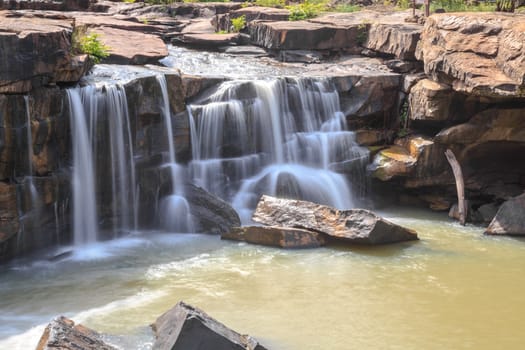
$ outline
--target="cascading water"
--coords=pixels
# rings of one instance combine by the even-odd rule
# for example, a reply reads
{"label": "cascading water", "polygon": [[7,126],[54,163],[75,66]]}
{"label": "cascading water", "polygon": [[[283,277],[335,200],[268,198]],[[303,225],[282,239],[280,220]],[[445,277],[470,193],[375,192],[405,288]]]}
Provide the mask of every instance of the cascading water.
{"label": "cascading water", "polygon": [[73,194],[73,241],[74,245],[82,245],[95,242],[98,236],[98,224],[96,208],[94,173],[94,161],[91,149],[91,142],[86,121],[86,117],[79,90],[70,88],[67,92],[69,107],[73,148],[73,174],[72,178]]}
{"label": "cascading water", "polygon": [[[73,146],[73,213],[74,243],[77,245],[95,242],[98,238],[99,224],[99,217],[105,216],[110,218],[113,235],[117,235],[124,231],[134,230],[137,226],[137,201],[135,171],[130,123],[125,92],[121,85],[107,85],[99,87],[91,85],[87,87],[67,90],[69,100]],[[109,177],[111,186],[108,192],[106,176],[98,176],[98,168],[102,172],[106,169],[110,169]],[[110,213],[101,213],[96,211],[108,206]]]}
{"label": "cascading water", "polygon": [[169,157],[169,162],[167,165],[170,169],[172,189],[172,193],[162,199],[160,210],[160,214],[161,224],[164,228],[173,232],[193,232],[194,228],[189,205],[184,195],[184,189],[185,169],[177,163],[175,149],[171,119],[171,112],[169,103],[169,99],[166,80],[164,75],[157,75],[157,80],[161,89],[163,104],[161,108],[167,134]]}
{"label": "cascading water", "polygon": [[339,169],[353,167],[363,172],[368,161],[368,151],[356,145],[354,133],[346,130],[345,118],[340,109],[338,92],[329,80],[282,78],[284,79],[225,82],[209,97],[189,107],[193,157],[189,167],[193,180],[199,185],[226,200],[231,201],[245,223],[249,221],[250,216],[261,194],[303,199],[342,208],[354,207],[353,192],[346,176],[335,171]]}

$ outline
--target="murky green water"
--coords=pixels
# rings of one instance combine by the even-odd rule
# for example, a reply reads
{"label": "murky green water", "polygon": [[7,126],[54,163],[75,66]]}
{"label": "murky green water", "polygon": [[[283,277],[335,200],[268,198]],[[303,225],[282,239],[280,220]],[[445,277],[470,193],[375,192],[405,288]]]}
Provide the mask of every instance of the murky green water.
{"label": "murky green water", "polygon": [[32,349],[37,341],[45,324],[56,315],[63,314],[100,331],[116,334],[110,341],[126,349],[147,349],[154,340],[148,326],[159,315],[180,300],[196,305],[234,329],[255,336],[271,349],[499,349],[522,349],[525,341],[525,275],[524,271],[525,241],[508,238],[483,237],[481,228],[460,226],[444,216],[412,210],[382,213],[389,219],[419,231],[421,241],[384,247],[346,248],[341,247],[312,250],[288,251],[231,242],[221,242],[218,237],[193,235],[141,235],[95,247],[72,259],[56,263],[40,262],[0,268],[0,349]]}

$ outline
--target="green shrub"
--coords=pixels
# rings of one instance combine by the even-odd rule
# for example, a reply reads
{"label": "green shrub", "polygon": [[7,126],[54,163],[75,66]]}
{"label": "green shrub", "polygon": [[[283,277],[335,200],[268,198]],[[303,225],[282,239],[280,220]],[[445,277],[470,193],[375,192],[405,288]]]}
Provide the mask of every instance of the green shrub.
{"label": "green shrub", "polygon": [[88,54],[95,64],[98,64],[103,59],[109,56],[109,47],[103,44],[99,39],[100,35],[95,33],[90,34],[86,34],[78,36],[78,43],[72,46],[77,46],[77,48],[81,53]]}
{"label": "green shrub", "polygon": [[398,0],[396,4],[396,7],[400,9],[405,9],[412,8],[412,0]]}
{"label": "green shrub", "polygon": [[339,4],[333,9],[337,12],[342,12],[347,13],[356,12],[361,10],[361,7],[357,5],[347,4]]}
{"label": "green shrub", "polygon": [[285,6],[285,0],[255,0],[254,4],[257,6],[265,7],[284,8]]}
{"label": "green shrub", "polygon": [[233,31],[236,32],[240,32],[246,25],[246,16],[244,15],[241,16],[236,18],[231,19],[231,22],[233,27]]}
{"label": "green shrub", "polygon": [[293,21],[309,19],[317,16],[321,12],[327,10],[327,2],[324,0],[305,0],[304,2],[286,7],[290,12],[289,20]]}
{"label": "green shrub", "polygon": [[462,0],[432,0],[430,8],[431,12],[433,12],[437,9],[443,9],[447,12],[490,12],[496,10],[496,5],[492,3],[486,2],[480,2],[477,4],[469,5],[466,1]]}

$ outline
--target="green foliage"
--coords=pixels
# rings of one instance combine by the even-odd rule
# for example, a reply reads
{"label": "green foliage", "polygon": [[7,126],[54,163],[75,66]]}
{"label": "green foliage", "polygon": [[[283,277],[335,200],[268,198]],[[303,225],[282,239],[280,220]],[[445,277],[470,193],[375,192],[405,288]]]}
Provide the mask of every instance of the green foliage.
{"label": "green foliage", "polygon": [[174,0],[144,0],[145,3],[152,5],[157,5],[170,4],[176,1]]}
{"label": "green foliage", "polygon": [[123,2],[128,3],[135,3],[135,0],[123,0]]}
{"label": "green foliage", "polygon": [[216,32],[214,33],[216,34],[228,34],[228,31],[224,30],[220,30]]}
{"label": "green foliage", "polygon": [[464,0],[433,0],[431,2],[430,11],[433,12],[437,9],[443,9],[447,12],[490,12],[496,10],[496,5],[492,3],[488,2],[480,2],[476,4],[468,4],[468,2]]}
{"label": "green foliage", "polygon": [[257,6],[265,7],[284,8],[285,6],[285,0],[255,0],[254,4]]}
{"label": "green foliage", "polygon": [[516,5],[515,0],[496,0],[496,11],[509,12],[514,12]]}
{"label": "green foliage", "polygon": [[291,21],[303,20],[315,17],[321,12],[327,10],[327,0],[304,0],[304,2],[286,7],[290,12],[289,19]]}
{"label": "green foliage", "polygon": [[241,16],[236,18],[231,19],[231,22],[233,27],[233,31],[236,32],[240,32],[246,25],[246,16],[244,15]]}
{"label": "green foliage", "polygon": [[365,20],[366,21],[364,21],[358,25],[358,32],[356,38],[357,43],[361,46],[367,41],[368,35],[368,30],[370,26],[370,22]]}
{"label": "green foliage", "polygon": [[94,33],[90,34],[81,35],[76,39],[79,41],[72,46],[77,46],[77,49],[82,53],[88,54],[95,64],[98,64],[103,59],[109,56],[109,47],[103,44],[99,39],[99,34]]}
{"label": "green foliage", "polygon": [[347,4],[340,4],[336,6],[335,5],[334,11],[339,12],[347,13],[356,12],[361,10],[361,7],[357,5]]}
{"label": "green foliage", "polygon": [[396,4],[396,7],[400,9],[405,9],[412,8],[412,0],[398,0]]}

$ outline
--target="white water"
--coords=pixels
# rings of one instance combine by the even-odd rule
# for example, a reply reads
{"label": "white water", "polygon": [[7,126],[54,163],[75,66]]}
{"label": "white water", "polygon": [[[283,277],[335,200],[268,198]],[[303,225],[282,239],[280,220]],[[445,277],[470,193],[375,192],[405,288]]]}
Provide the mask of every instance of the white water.
{"label": "white water", "polygon": [[308,200],[341,208],[351,208],[355,205],[351,182],[342,174],[336,173],[333,168],[344,163],[348,167],[352,166],[362,173],[368,160],[368,151],[356,144],[354,133],[347,130],[344,116],[340,111],[338,92],[329,80],[319,80],[292,78],[271,80],[231,81],[223,83],[210,97],[189,106],[193,157],[190,168],[193,181],[211,192],[232,203],[241,216],[243,222],[247,222],[261,194],[267,194]]}
{"label": "white water", "polygon": [[157,80],[161,89],[163,103],[161,108],[167,134],[169,157],[169,162],[167,165],[170,169],[172,188],[172,193],[162,199],[160,217],[162,227],[172,232],[194,232],[193,222],[189,205],[184,195],[185,169],[177,163],[171,118],[171,112],[166,79],[164,75],[157,75]]}
{"label": "white water", "polygon": [[91,243],[96,241],[98,236],[98,226],[95,193],[95,182],[94,161],[91,149],[91,141],[89,136],[86,118],[80,95],[79,90],[75,89],[68,89],[67,92],[68,97],[71,127],[73,158],[72,181],[73,203],[73,239],[75,246]]}

